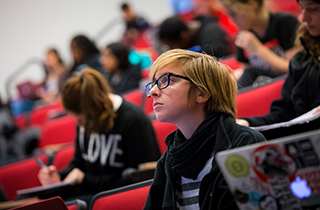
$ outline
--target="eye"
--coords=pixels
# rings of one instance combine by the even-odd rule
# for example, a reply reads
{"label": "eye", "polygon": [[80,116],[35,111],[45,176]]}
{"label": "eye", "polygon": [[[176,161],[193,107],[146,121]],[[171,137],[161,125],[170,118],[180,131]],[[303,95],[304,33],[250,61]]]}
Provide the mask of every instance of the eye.
{"label": "eye", "polygon": [[159,84],[162,86],[165,86],[167,84],[168,80],[168,76],[167,75],[163,75],[159,78],[158,83]]}

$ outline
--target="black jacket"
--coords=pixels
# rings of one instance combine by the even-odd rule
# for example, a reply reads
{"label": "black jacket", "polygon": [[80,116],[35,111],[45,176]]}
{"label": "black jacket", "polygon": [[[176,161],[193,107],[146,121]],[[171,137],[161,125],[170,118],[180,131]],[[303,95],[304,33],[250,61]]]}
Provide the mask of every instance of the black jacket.
{"label": "black jacket", "polygon": [[80,187],[88,193],[96,193],[107,190],[130,184],[123,175],[126,169],[138,168],[138,164],[157,160],[160,156],[160,152],[157,143],[155,134],[152,125],[147,117],[140,108],[124,100],[116,113],[117,115],[114,121],[114,126],[109,132],[102,128],[99,133],[91,133],[89,136],[85,135],[83,127],[78,128],[75,146],[76,150],[72,161],[67,168],[59,173],[63,180],[74,168],[78,168],[86,174]]}
{"label": "black jacket", "polygon": [[113,93],[118,94],[123,94],[131,90],[139,88],[139,83],[141,79],[141,70],[140,65],[132,65],[130,64],[122,73],[120,77],[116,80],[113,79],[116,77],[112,72],[107,72],[106,71],[105,76],[108,81],[110,86],[111,86]]}
{"label": "black jacket", "polygon": [[[226,183],[216,162],[213,158],[211,171],[202,179],[199,194],[199,201],[200,209],[237,209],[237,206],[232,195],[229,190]],[[176,206],[174,186],[173,170],[168,165],[167,161],[168,152],[166,151],[158,162],[153,182],[150,189],[146,204],[144,208],[145,210],[150,209],[154,210],[157,209],[172,209],[176,210]],[[214,151],[214,155],[221,151],[246,145],[258,142],[265,141],[265,138],[258,132],[246,127],[236,124],[234,119],[225,115],[221,115],[218,119],[218,127],[216,131],[216,139],[211,139],[215,141]],[[168,148],[171,146],[174,140],[173,138],[178,130],[170,134],[166,139],[166,141]],[[203,139],[199,139],[200,142]]]}
{"label": "black jacket", "polygon": [[298,52],[290,61],[289,74],[284,85],[282,89],[282,98],[274,101],[271,105],[270,110],[270,114],[264,116],[251,118],[244,118],[249,122],[250,126],[256,126],[265,125],[288,121],[301,115],[307,112],[320,105],[320,69],[318,65],[310,60],[310,55],[303,52]]}

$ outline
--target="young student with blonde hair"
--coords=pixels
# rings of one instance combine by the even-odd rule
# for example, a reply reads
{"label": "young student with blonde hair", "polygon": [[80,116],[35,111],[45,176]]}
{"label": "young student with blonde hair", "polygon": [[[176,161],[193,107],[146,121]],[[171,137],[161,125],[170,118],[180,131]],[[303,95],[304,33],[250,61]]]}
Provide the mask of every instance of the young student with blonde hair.
{"label": "young student with blonde hair", "polygon": [[179,128],[166,137],[167,150],[158,162],[155,174],[144,209],[232,209],[237,207],[215,160],[214,155],[220,151],[258,142],[265,141],[264,137],[258,132],[236,124],[235,119],[237,114],[235,98],[237,93],[237,85],[228,68],[211,56],[186,50],[174,49],[161,54],[152,66],[150,73],[151,82],[145,86],[146,95],[153,98],[153,107],[157,120],[174,124]]}
{"label": "young student with blonde hair", "polygon": [[[102,74],[93,69],[86,68],[79,73],[77,73],[67,81],[62,91],[62,102],[65,110],[70,114],[75,116],[78,120],[77,137],[75,143],[76,150],[73,160],[65,170],[58,172],[54,165],[40,169],[38,176],[42,185],[46,185],[61,181],[73,181],[79,184],[82,190],[88,194],[93,194],[132,183],[128,176],[128,170],[137,169],[139,164],[151,161],[156,161],[160,156],[159,150],[152,125],[148,118],[140,108],[126,101],[118,95],[112,94],[110,88]],[[87,202],[91,197],[89,196]]]}
{"label": "young student with blonde hair", "polygon": [[[279,12],[275,13],[269,12],[265,4],[264,0],[220,0],[222,7],[227,15],[229,16],[238,27],[238,33],[235,40],[235,44],[237,47],[237,60],[243,64],[243,69],[236,72],[238,79],[239,88],[249,86],[253,84],[259,76],[265,76],[273,78],[288,73],[289,60],[299,51],[294,46],[295,32],[299,24],[297,18],[290,14]],[[239,75],[237,72],[242,72],[244,73]]]}
{"label": "young student with blonde hair", "polygon": [[[251,118],[239,119],[236,121],[240,124],[253,127],[289,121],[307,112],[320,105],[320,20],[320,0],[297,0],[301,7],[301,13],[302,23],[298,29],[295,44],[301,50],[290,61],[289,74],[282,88],[282,98],[273,102],[270,108],[271,112],[268,115]],[[315,121],[315,129],[320,127],[319,122]],[[311,130],[311,122],[306,127]],[[300,126],[295,127],[295,132]]]}

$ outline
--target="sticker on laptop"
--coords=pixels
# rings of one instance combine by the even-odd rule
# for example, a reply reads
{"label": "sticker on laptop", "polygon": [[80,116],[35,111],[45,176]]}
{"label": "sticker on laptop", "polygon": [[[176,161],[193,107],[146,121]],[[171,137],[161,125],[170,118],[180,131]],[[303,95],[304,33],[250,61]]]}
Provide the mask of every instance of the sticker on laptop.
{"label": "sticker on laptop", "polygon": [[279,145],[273,144],[268,144],[259,147],[254,150],[251,155],[252,164],[253,170],[257,175],[261,181],[266,182],[268,178],[275,176],[288,176],[290,180],[294,180],[294,174],[296,171],[296,167],[295,163],[284,147],[279,147]]}
{"label": "sticker on laptop", "polygon": [[234,154],[229,156],[228,156],[225,162],[225,164],[226,168],[231,175],[237,178],[245,177],[249,175],[250,171],[250,167],[246,159],[243,157],[239,155]]}

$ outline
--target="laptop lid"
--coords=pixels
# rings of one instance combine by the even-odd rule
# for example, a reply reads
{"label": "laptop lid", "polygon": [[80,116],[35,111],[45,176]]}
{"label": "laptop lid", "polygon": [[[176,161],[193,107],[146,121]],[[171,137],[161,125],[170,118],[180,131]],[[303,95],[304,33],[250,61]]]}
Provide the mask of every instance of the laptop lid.
{"label": "laptop lid", "polygon": [[53,197],[48,199],[42,200],[40,200],[34,203],[28,204],[11,209],[14,210],[68,210],[68,208],[62,198],[57,196],[58,197]]}
{"label": "laptop lid", "polygon": [[264,142],[228,150],[217,153],[216,160],[219,166],[231,192],[234,196],[240,210],[271,209],[302,209],[302,206],[307,207],[320,205],[320,167],[319,163],[320,151],[320,132],[317,130],[309,132],[277,139],[268,142]]}

